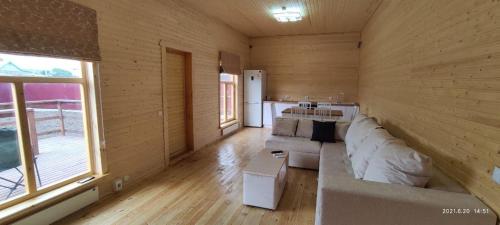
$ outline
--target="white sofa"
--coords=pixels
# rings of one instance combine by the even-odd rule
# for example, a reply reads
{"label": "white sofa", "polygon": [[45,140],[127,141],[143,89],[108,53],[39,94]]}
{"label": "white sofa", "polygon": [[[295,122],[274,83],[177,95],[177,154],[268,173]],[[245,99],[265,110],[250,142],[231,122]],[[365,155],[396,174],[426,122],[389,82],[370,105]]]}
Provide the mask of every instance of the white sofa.
{"label": "white sofa", "polygon": [[[318,141],[311,141],[313,126],[312,120],[305,119],[303,120],[297,120],[296,130],[292,132],[294,136],[288,136],[272,135],[266,142],[266,148],[273,149],[284,150],[289,152],[289,166],[294,167],[319,170],[320,154],[322,143]],[[338,141],[343,141],[350,123],[351,122],[337,122],[335,137]],[[279,118],[286,120],[294,120],[287,118]],[[272,124],[276,125],[276,121]]]}
{"label": "white sofa", "polygon": [[277,136],[271,136],[266,142],[266,148],[273,149],[285,150],[289,152],[289,166],[294,167],[312,169],[318,169],[319,167],[321,144],[321,142],[315,141],[311,141],[310,138],[299,137]]}
{"label": "white sofa", "polygon": [[[438,169],[434,167],[432,175],[425,188],[360,180],[355,178],[351,164],[351,160],[348,156],[345,142],[329,143],[324,143],[313,141],[306,137],[288,136],[278,136],[274,135],[266,141],[266,148],[277,149],[289,152],[289,166],[310,169],[319,169],[315,225],[322,225],[496,225],[497,218],[493,211],[475,197],[470,194],[457,183],[445,175]],[[300,126],[301,120],[295,134],[304,134],[304,126]],[[488,209],[488,214],[475,213],[474,209]],[[469,209],[469,213],[457,213],[452,210]],[[341,134],[339,139],[346,138]]]}

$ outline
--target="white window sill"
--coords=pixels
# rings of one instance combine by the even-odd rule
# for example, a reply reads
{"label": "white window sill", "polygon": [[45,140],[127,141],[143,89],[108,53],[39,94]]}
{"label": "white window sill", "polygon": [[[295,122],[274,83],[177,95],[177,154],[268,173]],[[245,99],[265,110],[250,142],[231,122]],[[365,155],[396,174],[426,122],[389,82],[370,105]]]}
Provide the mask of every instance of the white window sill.
{"label": "white window sill", "polygon": [[221,124],[220,127],[222,129],[226,128],[239,122],[238,120],[232,120],[228,122],[226,122]]}

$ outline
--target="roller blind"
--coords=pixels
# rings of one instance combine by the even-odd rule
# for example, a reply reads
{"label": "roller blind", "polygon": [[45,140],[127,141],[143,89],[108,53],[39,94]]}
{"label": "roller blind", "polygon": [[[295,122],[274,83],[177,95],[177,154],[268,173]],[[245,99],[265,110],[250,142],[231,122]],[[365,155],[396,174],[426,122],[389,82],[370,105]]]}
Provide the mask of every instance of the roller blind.
{"label": "roller blind", "polygon": [[10,53],[37,55],[95,61],[100,61],[100,56],[98,41],[98,32],[96,14],[95,10],[80,5],[66,0],[0,0],[0,51]]}
{"label": "roller blind", "polygon": [[222,51],[220,53],[220,66],[221,66],[220,70],[221,74],[222,72],[232,74],[239,75],[241,74],[240,65],[240,59],[239,55],[234,54]]}

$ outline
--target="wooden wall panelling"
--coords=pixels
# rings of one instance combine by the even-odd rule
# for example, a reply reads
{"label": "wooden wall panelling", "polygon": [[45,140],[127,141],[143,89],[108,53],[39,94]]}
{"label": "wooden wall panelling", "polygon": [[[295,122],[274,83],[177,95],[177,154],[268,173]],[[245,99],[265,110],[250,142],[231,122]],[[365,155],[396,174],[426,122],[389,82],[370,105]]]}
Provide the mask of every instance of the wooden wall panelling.
{"label": "wooden wall panelling", "polygon": [[[193,149],[197,150],[215,141],[220,138],[218,100],[218,53],[222,50],[240,55],[242,68],[248,65],[249,60],[248,37],[190,7],[181,1],[167,0],[160,1],[154,0],[134,1],[128,0],[120,1],[72,0],[78,3],[96,10],[98,19],[99,39],[102,60],[99,66],[101,81],[104,133],[106,140],[105,154],[107,155],[109,175],[101,186],[102,194],[111,193],[111,183],[113,179],[127,175],[131,177],[130,182],[125,184],[126,187],[158,172],[165,168],[163,126],[163,117],[158,113],[162,111],[161,53],[159,43],[160,39],[165,46],[192,53]],[[242,98],[241,89],[238,98]]]}
{"label": "wooden wall panelling", "polygon": [[287,36],[256,38],[251,39],[251,64],[253,69],[262,69],[267,71],[268,77],[267,94],[275,100],[282,98],[287,95],[291,96],[293,100],[301,100],[306,95],[315,100],[328,100],[328,96],[335,96],[341,91],[345,93],[345,101],[349,102],[353,102],[357,101],[357,95],[359,56],[358,42],[360,41],[360,33],[347,33],[345,34],[311,35]]}
{"label": "wooden wall panelling", "polygon": [[500,80],[499,76],[500,70],[500,2],[476,0],[436,1],[429,0],[415,1],[394,1],[384,1],[362,32],[363,46],[361,52],[359,91],[362,111],[376,117],[391,133],[406,140],[410,145],[432,157],[435,164],[457,180],[499,213],[500,209],[500,186],[491,180],[492,168],[500,165]]}

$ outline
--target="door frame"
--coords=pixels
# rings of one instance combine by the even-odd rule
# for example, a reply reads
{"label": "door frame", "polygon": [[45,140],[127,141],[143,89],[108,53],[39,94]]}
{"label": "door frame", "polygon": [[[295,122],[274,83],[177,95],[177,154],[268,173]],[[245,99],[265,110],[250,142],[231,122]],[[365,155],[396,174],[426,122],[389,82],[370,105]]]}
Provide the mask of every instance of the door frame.
{"label": "door frame", "polygon": [[165,109],[168,104],[167,99],[167,92],[165,83],[167,82],[167,53],[171,53],[178,54],[184,56],[185,61],[185,72],[184,76],[185,82],[185,91],[184,95],[185,99],[185,105],[186,149],[187,147],[185,154],[194,151],[193,124],[193,103],[192,80],[192,53],[190,52],[184,51],[169,47],[163,41],[160,41],[161,53],[161,75],[162,97],[163,130],[164,152],[164,157],[165,169],[169,166],[171,157],[170,156],[169,142],[168,127],[168,113]]}

